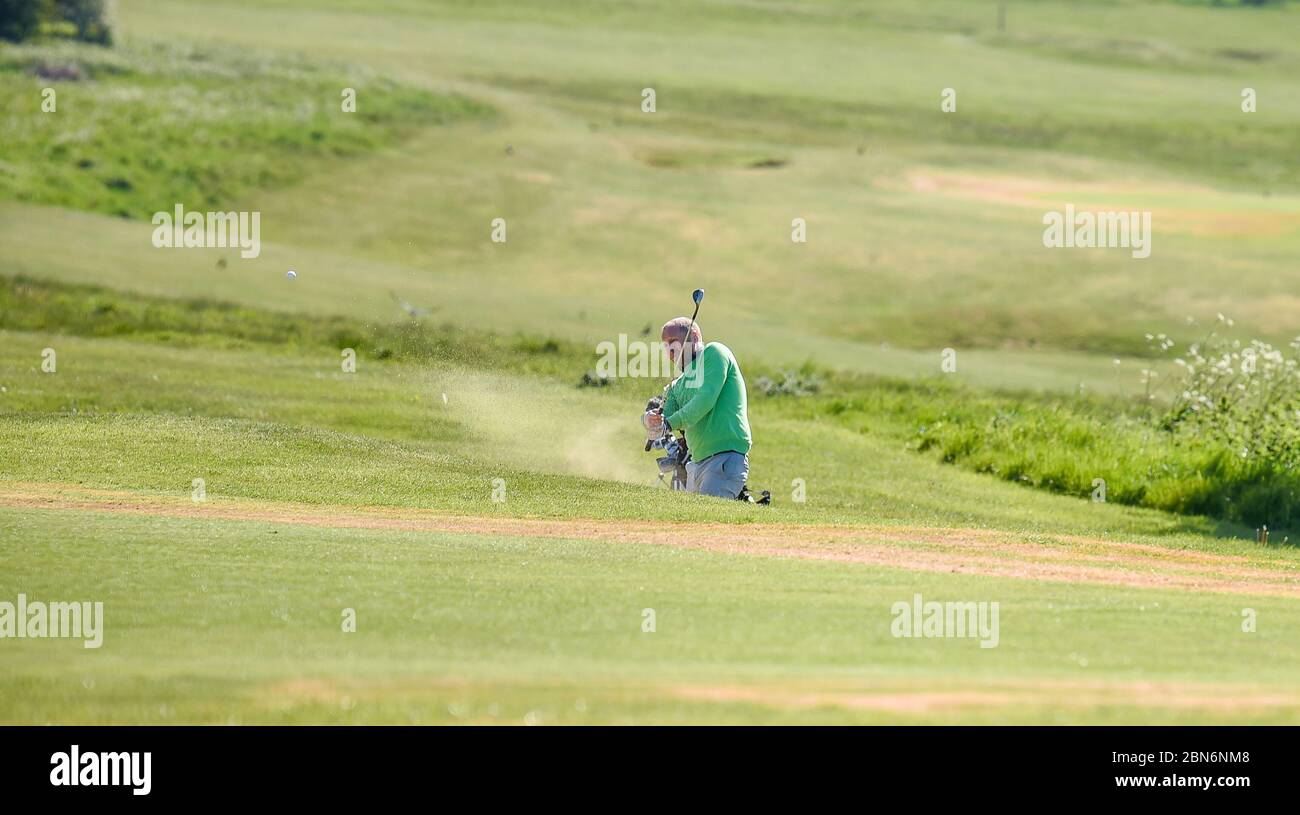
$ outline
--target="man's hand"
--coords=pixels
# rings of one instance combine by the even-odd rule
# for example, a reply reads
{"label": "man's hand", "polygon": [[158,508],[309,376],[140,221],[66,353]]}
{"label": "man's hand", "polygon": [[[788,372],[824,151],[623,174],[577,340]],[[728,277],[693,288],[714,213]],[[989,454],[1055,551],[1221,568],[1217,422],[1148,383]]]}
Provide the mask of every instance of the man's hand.
{"label": "man's hand", "polygon": [[643,416],[643,425],[646,429],[649,438],[657,438],[662,432],[664,424],[664,419],[662,413],[657,411],[647,411]]}

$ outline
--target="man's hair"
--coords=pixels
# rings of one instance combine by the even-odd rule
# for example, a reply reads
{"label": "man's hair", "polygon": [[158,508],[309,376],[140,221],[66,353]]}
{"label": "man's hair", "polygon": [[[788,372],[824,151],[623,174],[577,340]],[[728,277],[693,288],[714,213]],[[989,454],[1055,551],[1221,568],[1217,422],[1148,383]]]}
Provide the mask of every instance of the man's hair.
{"label": "man's hair", "polygon": [[677,338],[687,339],[685,336],[689,327],[691,330],[691,338],[697,343],[702,341],[702,336],[699,324],[695,323],[692,328],[692,322],[689,318],[683,317],[678,317],[666,322],[661,330],[661,337],[666,334],[671,330],[672,335]]}

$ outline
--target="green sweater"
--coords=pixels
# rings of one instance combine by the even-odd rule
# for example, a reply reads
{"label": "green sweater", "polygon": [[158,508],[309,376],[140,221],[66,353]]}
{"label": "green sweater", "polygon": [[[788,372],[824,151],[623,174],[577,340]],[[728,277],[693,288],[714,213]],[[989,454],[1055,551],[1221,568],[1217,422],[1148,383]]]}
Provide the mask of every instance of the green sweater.
{"label": "green sweater", "polygon": [[662,411],[671,429],[684,431],[693,460],[699,461],[721,452],[732,451],[746,455],[751,447],[752,439],[747,417],[747,397],[745,383],[735,357],[727,346],[715,341],[706,345],[703,351],[668,388]]}

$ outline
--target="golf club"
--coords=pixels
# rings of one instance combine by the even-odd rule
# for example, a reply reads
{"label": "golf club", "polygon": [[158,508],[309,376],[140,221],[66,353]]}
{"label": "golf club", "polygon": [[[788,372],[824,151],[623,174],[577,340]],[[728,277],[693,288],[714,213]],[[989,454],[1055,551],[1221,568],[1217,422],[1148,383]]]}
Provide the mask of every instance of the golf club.
{"label": "golf club", "polygon": [[[705,293],[703,287],[693,291],[692,298],[695,304],[695,308],[685,336],[682,342],[682,348],[683,352],[690,341],[690,335],[693,330],[694,325],[702,301]],[[684,352],[680,364],[684,371],[686,362]],[[694,355],[693,344],[692,346],[692,359]]]}
{"label": "golf club", "polygon": [[[695,306],[687,331],[682,341],[682,350],[679,355],[679,364],[683,371],[685,370],[685,357],[684,353],[686,346],[690,339],[690,335],[693,330],[694,323],[698,315],[699,308],[704,296],[704,289],[700,288],[693,291],[692,296]],[[646,441],[645,450],[648,451],[653,447],[653,441]]]}

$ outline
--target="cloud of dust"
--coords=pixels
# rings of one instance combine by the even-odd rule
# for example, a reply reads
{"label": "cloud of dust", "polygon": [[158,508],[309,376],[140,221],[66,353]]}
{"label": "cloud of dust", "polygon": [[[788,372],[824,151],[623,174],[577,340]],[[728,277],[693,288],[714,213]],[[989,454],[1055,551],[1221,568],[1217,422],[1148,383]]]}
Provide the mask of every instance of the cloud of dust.
{"label": "cloud of dust", "polygon": [[447,408],[455,419],[465,425],[474,437],[466,452],[516,468],[636,483],[649,483],[657,472],[652,458],[647,455],[641,460],[638,404],[627,404],[627,416],[610,416],[611,403],[563,386],[488,374],[464,373],[431,384],[435,398],[441,405],[441,393],[447,393]]}

